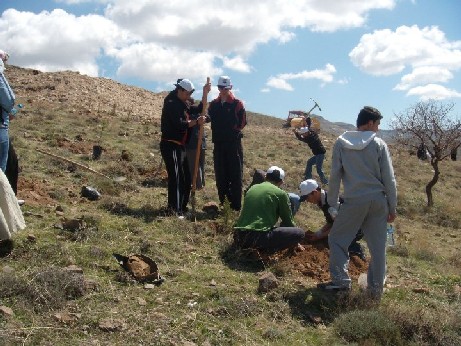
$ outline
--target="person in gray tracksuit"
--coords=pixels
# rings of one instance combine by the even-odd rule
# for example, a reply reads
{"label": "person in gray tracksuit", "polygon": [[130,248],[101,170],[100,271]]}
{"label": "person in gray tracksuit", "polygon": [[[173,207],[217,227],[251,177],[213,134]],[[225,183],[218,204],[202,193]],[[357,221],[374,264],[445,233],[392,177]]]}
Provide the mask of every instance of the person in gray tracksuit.
{"label": "person in gray tracksuit", "polygon": [[[348,247],[356,235],[358,229],[362,230],[370,252],[371,257],[367,276],[369,293],[375,298],[380,299],[383,291],[384,280],[386,275],[386,231],[387,223],[393,222],[396,216],[397,195],[396,184],[392,162],[388,148],[385,142],[376,136],[382,115],[378,110],[372,107],[366,106],[359,113],[357,119],[357,131],[347,131],[337,138],[333,149],[329,187],[328,203],[331,207],[329,212],[336,217],[329,235],[331,282],[319,284],[319,289],[332,290],[347,290],[351,288],[351,280],[348,274]],[[342,180],[344,191],[344,202],[339,210],[339,191]]]}

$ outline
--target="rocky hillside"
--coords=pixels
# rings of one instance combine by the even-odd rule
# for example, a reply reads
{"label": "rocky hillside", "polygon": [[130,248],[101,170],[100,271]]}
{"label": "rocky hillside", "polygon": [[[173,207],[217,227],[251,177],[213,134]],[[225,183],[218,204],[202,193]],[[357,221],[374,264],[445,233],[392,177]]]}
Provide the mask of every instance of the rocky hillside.
{"label": "rocky hillside", "polygon": [[[57,109],[61,108],[71,113],[92,115],[109,114],[144,121],[149,121],[160,118],[163,99],[168,91],[156,93],[138,87],[126,85],[107,78],[91,77],[73,71],[55,72],[45,72],[8,65],[6,73],[7,77],[16,94],[17,102],[25,105],[25,113],[28,108]],[[313,114],[320,120],[322,130],[333,135],[338,135],[347,130],[355,130],[355,125],[339,122],[331,122],[321,116]],[[380,135],[385,139],[390,139],[391,131],[381,131]],[[272,118],[277,122],[284,123],[284,119]]]}
{"label": "rocky hillside", "polygon": [[98,114],[102,113],[115,114],[121,117],[134,117],[142,120],[145,119],[160,118],[161,110],[165,93],[154,93],[141,88],[125,85],[109,79],[91,77],[70,71],[47,73],[31,69],[27,69],[9,65],[5,73],[17,97],[17,103],[23,103],[25,107],[24,112],[29,108],[57,109],[62,108],[72,113],[79,114]]}

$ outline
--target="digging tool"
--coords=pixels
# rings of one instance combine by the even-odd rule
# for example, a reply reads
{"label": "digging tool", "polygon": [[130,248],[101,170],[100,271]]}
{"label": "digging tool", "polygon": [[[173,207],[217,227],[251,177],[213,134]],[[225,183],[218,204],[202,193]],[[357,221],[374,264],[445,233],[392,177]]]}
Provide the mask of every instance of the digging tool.
{"label": "digging tool", "polygon": [[63,161],[70,163],[88,171],[96,174],[112,181],[119,182],[126,180],[126,177],[119,176],[121,177],[112,178],[87,166],[82,164],[66,158],[46,151],[39,148],[36,148],[37,151],[41,153],[45,154]]}
{"label": "digging tool", "polygon": [[[203,134],[203,129],[204,125],[202,123],[199,127],[199,131],[195,158],[194,169],[192,180],[191,199],[192,210],[192,214],[194,222],[196,221],[196,197],[195,199],[196,184],[199,167],[199,162],[201,151],[202,142]],[[201,116],[205,116],[206,112],[207,104],[207,99],[208,93],[204,93],[202,97],[202,107],[203,105]],[[207,77],[207,85],[210,84],[210,77]]]}
{"label": "digging tool", "polygon": [[319,105],[314,99],[310,98],[310,101],[311,99],[314,103],[314,106],[308,111],[307,116],[310,115],[311,112],[316,108],[318,108],[320,112],[321,111],[322,111]]}

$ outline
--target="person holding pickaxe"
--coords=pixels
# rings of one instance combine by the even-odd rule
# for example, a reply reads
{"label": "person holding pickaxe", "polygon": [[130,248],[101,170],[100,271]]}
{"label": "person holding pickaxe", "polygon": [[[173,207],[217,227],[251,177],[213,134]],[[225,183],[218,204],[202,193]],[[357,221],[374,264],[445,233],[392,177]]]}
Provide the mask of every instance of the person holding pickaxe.
{"label": "person holding pickaxe", "polygon": [[[195,119],[191,119],[191,106],[188,101],[195,89],[191,81],[187,79],[179,79],[175,85],[177,87],[167,95],[164,101],[161,118],[161,129],[162,133],[161,137],[160,148],[163,160],[164,160],[168,176],[168,198],[167,213],[172,213],[182,217],[187,208],[191,190],[191,173],[188,166],[186,155],[185,146],[190,136],[193,127],[197,125],[202,125],[205,121],[205,116],[200,116]],[[203,86],[203,94],[206,98],[212,86],[208,83]],[[201,102],[194,111],[201,113],[203,106]]]}

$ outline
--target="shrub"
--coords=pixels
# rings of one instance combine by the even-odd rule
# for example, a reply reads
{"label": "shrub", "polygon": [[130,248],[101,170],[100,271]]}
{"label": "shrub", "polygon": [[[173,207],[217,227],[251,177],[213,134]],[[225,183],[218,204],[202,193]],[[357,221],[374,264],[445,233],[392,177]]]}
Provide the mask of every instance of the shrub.
{"label": "shrub", "polygon": [[401,345],[402,343],[398,326],[384,314],[377,310],[371,310],[367,311],[361,310],[356,310],[341,315],[334,321],[333,328],[338,335],[348,342],[356,342],[360,344],[393,345]]}

